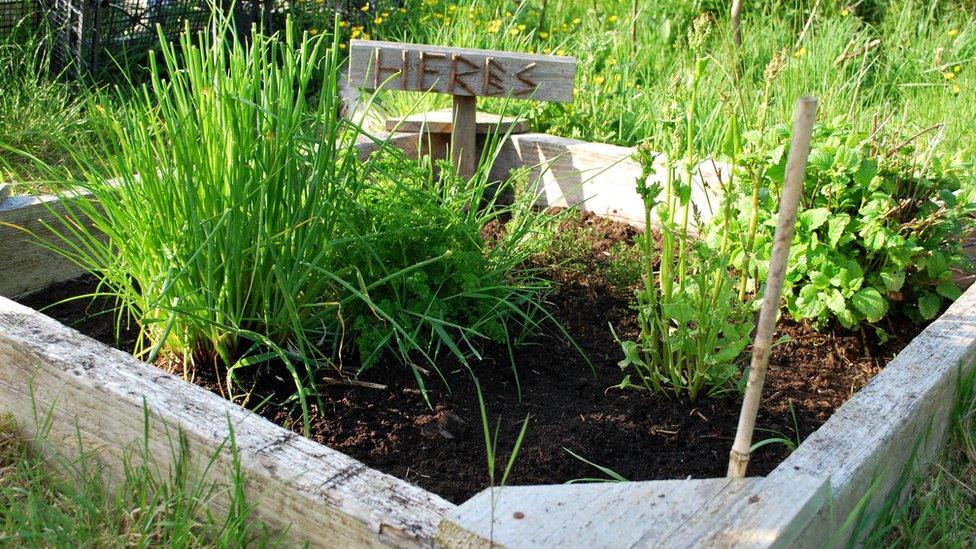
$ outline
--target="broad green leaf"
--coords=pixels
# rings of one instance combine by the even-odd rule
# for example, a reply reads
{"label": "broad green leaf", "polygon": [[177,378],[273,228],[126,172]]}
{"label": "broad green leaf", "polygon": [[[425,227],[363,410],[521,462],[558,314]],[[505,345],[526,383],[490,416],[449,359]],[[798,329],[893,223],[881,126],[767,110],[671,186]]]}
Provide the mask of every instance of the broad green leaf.
{"label": "broad green leaf", "polygon": [[836,247],[844,234],[844,231],[850,221],[850,216],[847,214],[839,214],[830,218],[828,222],[828,241],[831,247]]}
{"label": "broad green leaf", "polygon": [[933,251],[926,261],[926,271],[930,278],[939,278],[947,269],[947,263],[943,254],[938,251]]}
{"label": "broad green leaf", "polygon": [[810,281],[816,288],[820,290],[824,290],[830,287],[830,280],[828,276],[823,273],[819,271],[812,271],[810,274]]}
{"label": "broad green leaf", "polygon": [[870,322],[875,322],[881,319],[887,311],[887,303],[880,293],[873,286],[859,290],[852,298],[852,302],[855,308],[864,315]]}
{"label": "broad green leaf", "polygon": [[799,217],[804,229],[813,231],[823,225],[830,217],[831,211],[826,208],[818,208],[802,211]]}
{"label": "broad green leaf", "polygon": [[836,314],[840,313],[847,310],[845,299],[838,289],[832,289],[831,290],[822,294],[825,303],[830,310]]}
{"label": "broad green leaf", "polygon": [[859,167],[853,175],[855,183],[862,187],[867,187],[878,172],[878,167],[876,162],[873,159],[866,158],[862,159]]}
{"label": "broad green leaf", "polygon": [[960,289],[956,283],[952,281],[942,281],[937,285],[936,290],[938,294],[950,300],[956,300],[962,293]]}
{"label": "broad green leaf", "polygon": [[905,280],[905,271],[882,271],[880,274],[880,278],[887,289],[891,291],[899,291],[903,287]]}
{"label": "broad green leaf", "polygon": [[941,307],[942,298],[937,294],[931,292],[927,292],[919,298],[918,305],[919,311],[923,318],[927,320],[935,318]]}
{"label": "broad green leaf", "polygon": [[741,338],[730,341],[724,344],[722,348],[714,355],[713,360],[718,363],[733,361],[741,354],[750,341],[749,337],[741,337]]}
{"label": "broad green leaf", "polygon": [[854,327],[857,323],[856,319],[851,311],[845,307],[842,311],[836,312],[836,316],[838,320],[842,326],[849,329]]}
{"label": "broad green leaf", "polygon": [[808,158],[808,164],[815,169],[822,172],[830,169],[833,164],[835,155],[833,151],[825,147],[819,147],[811,151]]}
{"label": "broad green leaf", "polygon": [[669,303],[662,304],[662,313],[667,317],[681,323],[687,323],[695,318],[695,310],[688,302],[681,300],[680,300]]}

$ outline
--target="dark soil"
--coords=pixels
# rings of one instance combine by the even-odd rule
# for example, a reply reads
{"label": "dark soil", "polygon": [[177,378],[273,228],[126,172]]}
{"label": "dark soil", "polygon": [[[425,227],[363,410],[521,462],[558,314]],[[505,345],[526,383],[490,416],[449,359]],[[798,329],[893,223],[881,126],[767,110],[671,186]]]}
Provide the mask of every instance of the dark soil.
{"label": "dark soil", "polygon": [[[612,388],[623,378],[617,363],[622,354],[607,325],[612,325],[621,338],[634,338],[637,332],[629,289],[608,284],[603,273],[613,242],[631,242],[637,232],[623,225],[586,215],[563,224],[579,244],[579,253],[554,268],[557,258],[548,258],[553,278],[561,284],[550,297],[551,310],[591,360],[595,373],[554,326],[513,352],[519,383],[514,377],[506,346],[485,349],[483,362],[473,365],[484,394],[490,425],[499,424],[498,460],[503,468],[523,421],[528,418],[528,429],[508,484],[561,483],[573,479],[606,475],[570,455],[567,449],[630,480],[724,476],[742,398],[735,394],[693,402],[649,393]],[[450,390],[432,372],[426,379],[432,409],[425,401],[411,373],[396,362],[380,363],[360,379],[387,386],[383,389],[349,385],[321,385],[321,407],[315,405],[311,437],[376,468],[419,485],[454,502],[463,501],[488,486],[486,453],[478,399],[469,372],[446,359],[441,367]],[[790,341],[773,349],[756,438],[784,437],[794,441],[808,436],[921,330],[907,321],[884,326],[894,337],[883,345],[870,333],[851,332],[835,327],[818,333],[805,324],[782,319],[777,335],[789,335]],[[112,304],[84,301],[54,308],[48,314],[104,342],[115,344],[115,330],[109,314],[91,319],[90,315]],[[752,454],[749,474],[763,475],[772,469],[790,453],[784,444],[768,444]],[[36,308],[64,297],[93,291],[92,280],[81,280],[48,290],[24,302]],[[266,404],[261,414],[301,433],[301,415],[294,405]],[[262,396],[273,392],[273,402],[283,401],[294,389],[284,377],[263,373],[259,385]],[[124,331],[121,348],[132,347],[133,331]]]}

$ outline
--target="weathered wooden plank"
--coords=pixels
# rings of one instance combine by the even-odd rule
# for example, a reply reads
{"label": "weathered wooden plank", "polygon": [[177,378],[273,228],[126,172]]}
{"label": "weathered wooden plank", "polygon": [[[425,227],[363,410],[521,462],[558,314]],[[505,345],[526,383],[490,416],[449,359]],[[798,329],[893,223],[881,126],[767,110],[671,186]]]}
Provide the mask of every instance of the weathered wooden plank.
{"label": "weathered wooden plank", "polygon": [[736,479],[722,492],[675,530],[662,537],[643,537],[637,545],[644,547],[792,547],[796,545],[804,529],[819,511],[827,504],[829,495],[829,482],[823,475],[794,474],[786,481],[763,478]]}
{"label": "weathered wooden plank", "polygon": [[931,463],[944,439],[959,377],[971,374],[976,356],[976,286],[969,288],[944,314],[921,333],[854,397],[838,409],[824,425],[804,441],[795,452],[769,475],[770,481],[787,483],[798,473],[825,474],[830,476],[831,504],[821,510],[799,538],[802,546],[819,546],[836,533],[860,500],[867,495],[870,499],[866,508],[872,511],[887,496],[914,455],[916,469]]}
{"label": "weathered wooden plank", "polygon": [[[148,365],[120,351],[105,346],[30,309],[0,297],[0,409],[12,411],[20,428],[32,434],[38,430],[37,418],[50,406],[57,415],[47,436],[62,452],[77,448],[77,434],[89,445],[102,448],[101,460],[117,472],[121,454],[144,443],[162,471],[172,464],[174,437],[184,436],[191,463],[205,464],[213,455],[217,456],[207,479],[226,484],[232,465],[232,454],[224,445],[229,435],[228,422],[232,423],[245,479],[244,485],[249,501],[256,503],[255,517],[276,528],[287,528],[292,542],[309,542],[314,546],[432,546],[440,519],[454,507],[448,502],[408,483],[369,468],[347,456],[292,433],[197,386]],[[219,512],[228,504],[225,496],[218,491],[213,510]],[[152,424],[144,441],[143,404]]]}
{"label": "weathered wooden plank", "polygon": [[565,102],[573,101],[576,65],[576,59],[568,57],[377,41],[350,40],[349,82],[367,89],[385,88],[424,92],[428,91],[463,96],[485,96]]}
{"label": "weathered wooden plank", "polygon": [[57,225],[57,217],[65,210],[59,205],[57,197],[49,195],[35,197],[25,196],[13,196],[0,203],[0,296],[16,297],[42,289],[52,284],[80,276],[85,273],[82,268],[60,255],[38,245],[24,229],[40,236],[50,235],[49,231],[44,227],[45,223]]}
{"label": "weathered wooden plank", "polygon": [[[424,132],[438,134],[451,134],[453,127],[453,118],[451,110],[438,110],[415,114],[408,116],[388,119],[385,124],[386,131],[394,132],[415,133]],[[500,135],[525,133],[528,128],[527,122],[523,119],[515,117],[505,117],[490,113],[478,111],[476,115],[476,133],[482,135],[493,133]]]}
{"label": "weathered wooden plank", "polygon": [[[445,547],[483,547],[490,541],[498,547],[739,547],[790,546],[802,528],[827,500],[827,480],[823,476],[798,475],[788,483],[772,483],[762,478],[736,479],[700,479],[615,483],[509,487],[484,491],[455,509],[441,524],[438,542]],[[781,509],[775,513],[766,512],[773,506]]]}
{"label": "weathered wooden plank", "polygon": [[489,540],[499,547],[624,547],[636,545],[645,537],[658,540],[678,528],[729,486],[728,479],[706,479],[616,483],[578,484],[539,486],[515,486],[483,491],[454,510],[442,523],[438,542],[446,547],[467,547],[484,546]]}

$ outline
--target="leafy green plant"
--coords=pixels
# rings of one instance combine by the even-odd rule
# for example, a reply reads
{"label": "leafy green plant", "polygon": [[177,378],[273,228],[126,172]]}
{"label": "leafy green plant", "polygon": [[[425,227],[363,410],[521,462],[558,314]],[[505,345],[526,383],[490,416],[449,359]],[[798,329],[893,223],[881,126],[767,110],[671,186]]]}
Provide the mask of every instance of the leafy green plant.
{"label": "leafy green plant", "polygon": [[[920,321],[937,315],[944,301],[957,298],[961,292],[952,279],[952,269],[966,266],[959,237],[968,225],[974,206],[959,192],[967,165],[955,159],[942,156],[932,148],[915,153],[903,152],[898,140],[891,146],[843,125],[821,125],[815,130],[802,203],[789,262],[785,295],[788,310],[796,319],[810,319],[820,326],[834,318],[847,328],[877,322],[897,307]],[[732,231],[744,234],[752,219],[759,219],[753,246],[740,242],[734,251],[733,266],[746,269],[753,280],[764,278],[775,221],[775,201],[785,168],[788,135],[785,127],[779,126],[766,132],[745,133],[746,152],[737,165],[739,183],[731,194],[737,219]],[[758,190],[762,198],[756,210],[743,198]],[[757,257],[754,264],[745,263],[753,254]]]}
{"label": "leafy green plant", "polygon": [[[503,207],[496,199],[515,181],[489,186],[486,162],[472,181],[462,181],[447,170],[435,181],[428,166],[421,166],[388,149],[361,162],[355,142],[360,129],[338,117],[339,48],[314,37],[295,38],[290,25],[282,37],[253,34],[248,43],[214,38],[230,33],[228,23],[218,21],[212,34],[183,35],[179,44],[161,43],[160,58],[150,57],[152,78],[128,113],[112,125],[122,153],[109,159],[109,171],[121,175],[115,186],[93,177],[82,184],[89,197],[62,197],[68,214],[61,227],[51,227],[59,236],[58,251],[101,278],[100,292],[119,298],[119,324],[132,317],[142,329],[138,353],[150,361],[165,352],[179,358],[188,377],[201,367],[213,368],[226,395],[246,403],[249,394],[236,391],[242,369],[269,362],[285,371],[294,383],[308,430],[310,400],[317,398],[316,381],[323,375],[354,376],[388,351],[412,369],[423,390],[425,363],[435,369],[438,353],[447,352],[463,362],[479,358],[478,345],[485,340],[509,341],[519,327],[531,329],[546,314],[539,301],[545,282],[517,265],[541,246],[555,219],[531,212],[529,197]],[[504,236],[488,246],[480,229],[492,219],[508,219]],[[344,368],[344,356],[362,367]]]}
{"label": "leafy green plant", "polygon": [[[691,193],[697,163],[693,145],[696,128],[697,90],[708,62],[702,49],[708,26],[706,18],[695,23],[689,42],[699,54],[688,75],[688,96],[682,96],[677,85],[672,92],[674,99],[673,138],[664,148],[664,184],[649,181],[657,174],[656,156],[644,146],[638,148],[637,157],[643,170],[637,181],[637,189],[644,203],[646,232],[641,240],[644,261],[643,288],[637,293],[639,340],[621,342],[625,357],[619,364],[627,374],[621,384],[687,396],[692,402],[702,394],[729,389],[739,372],[735,361],[748,344],[751,331],[747,310],[737,298],[726,260],[730,239],[724,239],[713,250],[689,233],[692,206]],[[660,253],[655,252],[652,224],[654,214],[658,221],[662,241]],[[683,152],[684,158],[680,171],[677,159]],[[729,219],[729,211],[725,210],[721,218]]]}

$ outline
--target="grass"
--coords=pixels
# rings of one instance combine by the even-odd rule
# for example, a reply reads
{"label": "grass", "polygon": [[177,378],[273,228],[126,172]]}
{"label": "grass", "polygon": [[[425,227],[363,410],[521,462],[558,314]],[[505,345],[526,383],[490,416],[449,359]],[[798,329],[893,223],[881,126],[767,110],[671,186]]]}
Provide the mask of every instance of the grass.
{"label": "grass", "polygon": [[53,71],[45,29],[31,28],[29,19],[25,19],[8,33],[0,34],[0,143],[0,182],[13,183],[12,192],[19,194],[35,194],[52,190],[52,179],[49,168],[53,166],[69,173],[81,173],[84,167],[78,164],[75,157],[79,151],[99,155],[112,154],[114,147],[102,138],[110,133],[110,120],[122,106],[119,102],[101,101],[99,89],[90,87],[84,82],[72,82]]}
{"label": "grass", "polygon": [[[959,1],[883,0],[853,3],[837,1],[803,1],[747,3],[743,21],[743,49],[738,53],[729,48],[727,1],[664,1],[650,7],[637,3],[609,1],[532,0],[514,5],[477,0],[408,2],[408,16],[396,14],[368,31],[375,37],[429,43],[576,56],[579,62],[576,99],[571,105],[537,104],[531,119],[536,129],[563,136],[628,145],[665,139],[659,113],[667,110],[670,80],[677,70],[694,62],[686,37],[694,18],[705,11],[718,21],[718,30],[705,47],[712,63],[700,87],[700,130],[694,139],[697,152],[708,155],[719,149],[729,124],[723,103],[733,102],[746,125],[758,119],[763,108],[764,68],[781,51],[789,62],[772,87],[771,120],[786,121],[798,96],[813,95],[820,99],[820,120],[839,118],[867,131],[877,118],[910,134],[938,122],[947,124],[945,146],[954,151],[974,151],[973,137],[967,126],[976,108],[976,87],[973,82],[976,36],[973,14]],[[384,106],[396,114],[407,111],[413,103],[403,93],[390,91],[384,95]],[[446,98],[434,95],[424,100],[430,108],[446,106]],[[487,110],[500,110],[502,103],[488,100],[481,102]],[[734,66],[743,67],[738,79]],[[861,52],[877,39],[881,42]]]}
{"label": "grass", "polygon": [[[280,543],[280,535],[264,528],[251,517],[252,506],[243,499],[241,472],[236,469],[226,487],[195,482],[189,475],[192,465],[178,449],[171,470],[161,472],[150,455],[132,454],[124,458],[122,479],[116,490],[108,489],[102,476],[109,473],[96,452],[78,446],[77,455],[41,454],[35,450],[45,444],[44,439],[26,440],[19,435],[10,416],[0,414],[0,545],[27,547],[71,547],[164,546],[181,547],[274,546]],[[222,516],[208,512],[207,507],[213,498],[223,495],[225,489],[230,495],[230,514]]]}
{"label": "grass", "polygon": [[903,477],[897,485],[901,487],[910,486],[911,494],[906,498],[899,498],[900,490],[896,490],[872,521],[873,526],[868,530],[863,545],[869,547],[968,547],[976,543],[976,442],[976,375],[972,375],[967,383],[962,384],[959,396],[950,418],[948,440],[935,463],[914,475]]}

